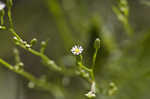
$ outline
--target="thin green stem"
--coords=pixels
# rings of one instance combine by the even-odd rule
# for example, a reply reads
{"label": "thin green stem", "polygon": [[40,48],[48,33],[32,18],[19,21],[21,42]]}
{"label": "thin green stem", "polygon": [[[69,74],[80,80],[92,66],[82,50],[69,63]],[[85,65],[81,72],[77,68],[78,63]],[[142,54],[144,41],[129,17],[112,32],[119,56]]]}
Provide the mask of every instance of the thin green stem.
{"label": "thin green stem", "polygon": [[[17,45],[31,53],[35,55],[40,57],[42,60],[44,64],[44,65],[48,67],[48,69],[52,69],[59,72],[59,73],[72,76],[75,75],[77,74],[74,72],[71,71],[73,70],[70,70],[63,68],[62,67],[57,65],[54,61],[50,59],[43,53],[37,51],[31,48],[27,48],[24,44],[20,43],[18,44]],[[13,36],[17,37],[18,40],[22,40],[22,38],[16,33],[14,29],[10,28],[11,29],[7,29],[13,34]]]}
{"label": "thin green stem", "polygon": [[[61,73],[65,74],[66,72],[67,71],[63,68],[62,68],[56,64],[53,60],[49,59],[46,55],[43,54],[45,53],[42,53],[30,48],[28,48],[24,45],[20,43],[18,45],[24,49],[35,55],[40,57],[45,65],[50,69],[52,68],[53,70],[58,71]],[[22,39],[17,33],[14,28],[12,19],[11,8],[11,4],[9,4],[13,2],[10,1],[9,3],[9,0],[8,1],[8,17],[10,25],[10,28],[8,28],[8,32],[9,30],[13,35],[14,36],[19,40],[21,41]]]}
{"label": "thin green stem", "polygon": [[56,65],[54,61],[50,59],[45,55],[44,54],[37,51],[33,49],[29,48],[28,49],[25,45],[19,44],[19,46],[33,54],[40,57],[47,67],[50,69],[52,68],[53,70],[61,72],[61,70],[62,70],[60,66]]}
{"label": "thin green stem", "polygon": [[[20,43],[17,45],[19,46],[33,54],[40,57],[45,65],[46,66],[50,69],[52,68],[52,69],[61,73],[64,74],[71,75],[76,73],[74,73],[66,72],[68,71],[64,68],[62,68],[56,64],[53,60],[49,59],[46,55],[43,54],[45,53],[39,52],[31,48],[27,48],[24,44]],[[8,13],[8,17],[10,25],[9,29],[8,27],[7,30],[11,32],[14,37],[15,37],[20,41],[22,41],[22,39],[17,33],[14,28],[13,22],[12,19],[11,9],[13,4],[12,1],[13,0],[7,0]]]}
{"label": "thin green stem", "polygon": [[21,61],[19,54],[18,48],[17,50],[15,47],[14,52],[14,53],[16,64],[20,63]]}
{"label": "thin green stem", "polygon": [[91,74],[92,82],[95,81],[95,77],[93,69],[92,72],[89,74]]}
{"label": "thin green stem", "polygon": [[94,71],[95,69],[95,64],[97,55],[98,49],[96,48],[93,56],[92,63],[92,67],[91,76],[93,81],[95,81]]}
{"label": "thin green stem", "polygon": [[11,15],[11,8],[8,8],[8,18],[10,23],[10,27],[13,28],[13,26],[14,28],[13,23]]}
{"label": "thin green stem", "polygon": [[80,67],[81,68],[89,72],[91,72],[91,69],[90,69],[84,65],[83,66],[82,60],[83,62],[83,58],[82,55],[79,55],[79,58],[81,59],[77,60],[78,62],[77,63]]}
{"label": "thin green stem", "polygon": [[12,17],[11,8],[12,10],[12,1],[11,0],[7,0],[7,4],[8,6],[7,5],[8,9],[8,13],[7,11],[9,23],[10,24],[10,28],[14,28]]}
{"label": "thin green stem", "polygon": [[10,31],[13,35],[13,36],[17,37],[18,40],[23,40],[21,38],[13,28],[9,28],[8,31]]}
{"label": "thin green stem", "polygon": [[[62,74],[67,75],[73,76],[74,75],[78,75],[76,73],[71,70],[69,70],[60,66],[59,66],[52,60],[48,58],[45,54],[35,50],[31,48],[27,48],[24,44],[21,43],[17,44],[17,45],[31,53],[35,55],[40,57],[42,60],[45,66],[49,67],[47,68],[51,70],[52,69]],[[21,41],[22,39],[15,31],[13,28],[7,29],[9,31],[13,34],[13,36],[17,37],[17,39]]]}
{"label": "thin green stem", "polygon": [[92,68],[94,71],[95,67],[96,58],[98,50],[98,49],[95,49],[95,50],[92,61]]}
{"label": "thin green stem", "polygon": [[0,22],[1,20],[1,25],[4,25],[4,19],[5,11],[3,10],[2,9],[1,14],[0,20],[1,18]]}
{"label": "thin green stem", "polygon": [[[25,49],[31,53],[37,56],[41,57],[41,59],[42,59],[45,64],[46,62],[46,66],[49,68],[52,68],[57,71],[61,71],[62,69],[53,62],[55,61],[50,60],[47,56],[42,53],[30,48],[28,48],[24,45],[19,43],[19,46],[23,48],[24,49]],[[17,34],[13,28],[9,28],[11,29],[7,29],[13,34],[13,36],[17,37],[18,40],[22,40],[20,36]]]}
{"label": "thin green stem", "polygon": [[55,85],[47,82],[44,82],[38,79],[31,74],[27,72],[22,69],[17,70],[11,65],[2,59],[0,57],[0,62],[3,66],[16,73],[24,77],[30,81],[31,81],[36,85],[44,89],[45,90],[50,91],[48,92],[53,92],[54,94],[53,89],[54,89],[58,88],[57,89],[59,88]]}
{"label": "thin green stem", "polygon": [[128,19],[127,18],[126,22],[123,22],[124,28],[126,32],[127,32],[129,36],[132,36],[134,32],[133,28],[131,26],[128,21]]}
{"label": "thin green stem", "polygon": [[89,75],[90,75],[92,71],[93,70],[89,68],[84,65],[83,65],[82,61],[83,59],[82,55],[80,55],[75,58],[77,58],[76,62],[77,60],[77,63],[81,77],[82,77],[89,81],[90,83],[91,81],[91,79]]}
{"label": "thin green stem", "polygon": [[73,36],[71,34],[72,31],[70,30],[68,26],[63,12],[59,4],[58,0],[46,0],[46,4],[48,5],[49,9],[54,16],[54,17],[56,20],[56,24],[59,30],[60,34],[60,37],[61,35],[63,42],[64,40],[64,44],[65,48],[68,48],[66,49],[70,48],[71,44],[72,46],[73,40]]}
{"label": "thin green stem", "polygon": [[134,32],[134,30],[132,26],[130,25],[129,20],[129,8],[128,1],[126,0],[122,1],[124,0],[120,0],[118,3],[118,6],[113,6],[112,8],[114,12],[117,16],[119,20],[120,21],[121,21],[128,36],[131,36],[129,37],[133,36]]}
{"label": "thin green stem", "polygon": [[90,69],[85,66],[80,62],[78,62],[78,65],[83,69],[89,72],[93,71],[91,70],[93,69]]}

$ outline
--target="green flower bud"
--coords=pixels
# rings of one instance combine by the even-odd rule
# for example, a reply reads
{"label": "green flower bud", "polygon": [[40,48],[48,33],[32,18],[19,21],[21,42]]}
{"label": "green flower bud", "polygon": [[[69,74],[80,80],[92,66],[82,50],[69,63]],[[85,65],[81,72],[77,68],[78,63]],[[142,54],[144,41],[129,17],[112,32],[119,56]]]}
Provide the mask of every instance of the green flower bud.
{"label": "green flower bud", "polygon": [[28,84],[28,87],[32,89],[33,88],[35,87],[35,83],[34,83],[30,81]]}
{"label": "green flower bud", "polygon": [[19,61],[18,66],[23,67],[24,65],[24,63],[22,62],[20,62]]}
{"label": "green flower bud", "polygon": [[41,44],[42,47],[45,47],[47,45],[45,41],[42,41]]}
{"label": "green flower bud", "polygon": [[94,43],[94,47],[95,49],[99,49],[100,47],[100,40],[101,39],[97,38]]}
{"label": "green flower bud", "polygon": [[34,37],[30,42],[31,45],[34,45],[37,41],[36,37],[35,39]]}
{"label": "green flower bud", "polygon": [[44,53],[46,48],[47,44],[48,41],[42,41],[41,43],[41,47],[40,52],[43,53]]}

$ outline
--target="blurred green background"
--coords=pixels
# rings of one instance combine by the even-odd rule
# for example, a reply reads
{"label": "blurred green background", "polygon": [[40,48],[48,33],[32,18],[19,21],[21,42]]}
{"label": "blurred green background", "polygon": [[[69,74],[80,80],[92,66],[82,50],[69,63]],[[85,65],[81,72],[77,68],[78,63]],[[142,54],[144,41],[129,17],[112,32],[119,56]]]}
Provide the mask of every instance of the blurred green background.
{"label": "blurred green background", "polygon": [[[96,67],[95,72],[97,84],[104,92],[108,89],[109,83],[112,82],[116,83],[118,90],[113,96],[108,96],[102,93],[98,93],[96,99],[149,99],[150,97],[149,90],[150,92],[150,22],[150,1],[146,0],[128,0],[130,10],[129,15],[129,22],[131,26],[134,30],[134,34],[130,37],[127,35],[122,23],[118,20],[115,14],[112,9],[112,6],[117,4],[117,0],[14,0],[14,3],[12,11],[15,28],[21,37],[28,41],[35,37],[39,42],[33,47],[39,51],[40,46],[40,42],[44,40],[49,40],[48,45],[46,51],[47,56],[56,61],[57,64],[60,64],[70,68],[75,65],[74,59],[70,51],[71,47],[75,44],[79,44],[83,46],[84,50],[84,63],[91,66],[91,58],[94,51],[93,46],[94,41],[98,36],[101,40],[101,48],[98,54],[96,62]],[[1,66],[0,67],[0,99],[86,99],[84,94],[87,93],[90,86],[87,82],[79,77],[65,77],[61,75],[56,72],[50,71],[42,65],[39,58],[24,50],[18,47],[20,52],[21,58],[25,65],[24,69],[31,73],[37,77],[40,77],[44,75],[48,75],[48,79],[49,81],[59,85],[65,89],[66,93],[65,97],[59,95],[58,92],[58,97],[54,97],[49,93],[45,91],[38,89],[32,89],[28,88],[28,81],[22,77],[12,72]],[[0,57],[8,61],[9,63],[14,64],[13,48],[16,48],[15,44],[13,43],[11,34],[0,29]],[[5,22],[7,25],[7,17],[5,17]]]}

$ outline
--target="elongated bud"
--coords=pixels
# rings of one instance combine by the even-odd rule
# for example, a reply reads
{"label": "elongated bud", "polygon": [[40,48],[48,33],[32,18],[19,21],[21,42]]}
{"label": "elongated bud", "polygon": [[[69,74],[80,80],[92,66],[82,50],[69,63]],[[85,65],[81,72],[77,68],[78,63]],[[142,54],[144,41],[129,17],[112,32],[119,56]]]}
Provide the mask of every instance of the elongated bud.
{"label": "elongated bud", "polygon": [[34,37],[30,42],[31,45],[34,45],[37,41],[36,37],[35,39]]}
{"label": "elongated bud", "polygon": [[97,38],[94,43],[94,47],[95,49],[99,49],[100,47],[100,40],[101,39]]}

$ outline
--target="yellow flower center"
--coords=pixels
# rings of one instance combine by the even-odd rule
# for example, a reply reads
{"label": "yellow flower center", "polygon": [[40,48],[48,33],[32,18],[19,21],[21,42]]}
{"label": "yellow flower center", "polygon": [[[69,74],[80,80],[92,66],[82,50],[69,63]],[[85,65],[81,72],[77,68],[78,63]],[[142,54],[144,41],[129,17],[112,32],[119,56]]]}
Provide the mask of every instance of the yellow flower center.
{"label": "yellow flower center", "polygon": [[75,52],[78,53],[81,51],[77,48],[76,50],[75,48]]}

